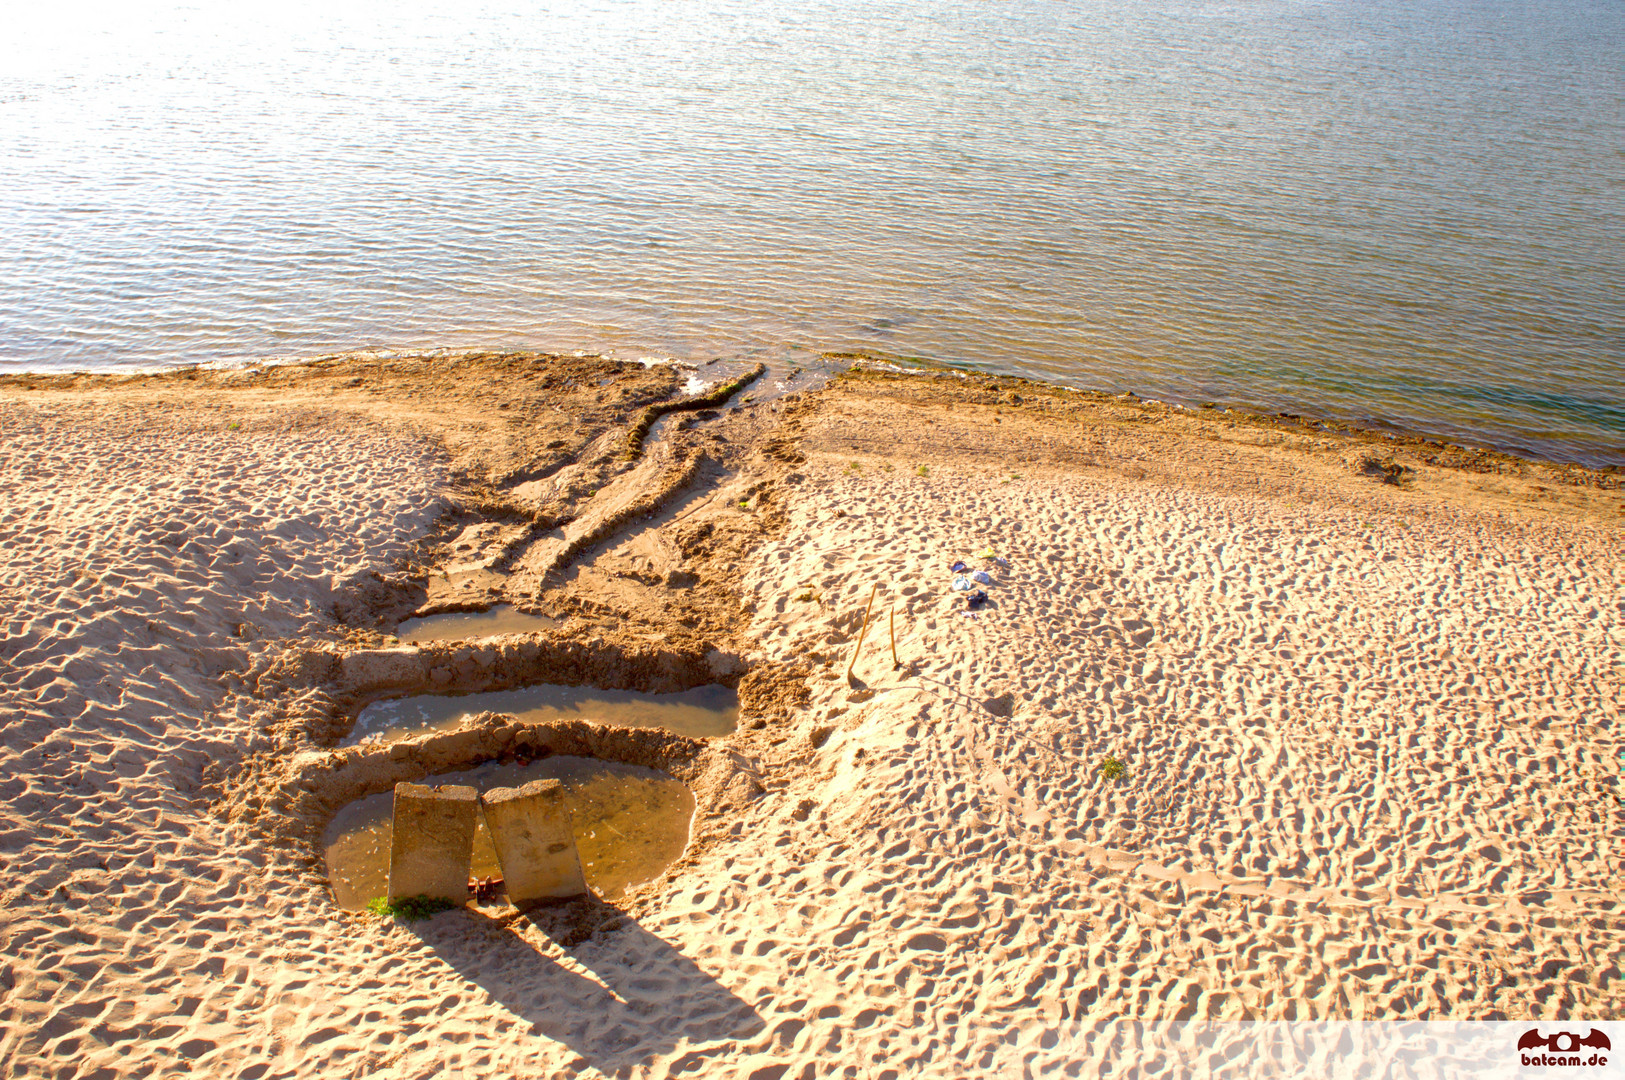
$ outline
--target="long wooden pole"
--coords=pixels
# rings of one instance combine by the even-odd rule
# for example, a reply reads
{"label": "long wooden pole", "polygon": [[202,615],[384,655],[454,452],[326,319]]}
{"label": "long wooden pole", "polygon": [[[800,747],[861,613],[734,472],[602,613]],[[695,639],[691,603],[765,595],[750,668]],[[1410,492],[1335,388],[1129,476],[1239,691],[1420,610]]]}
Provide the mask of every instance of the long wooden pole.
{"label": "long wooden pole", "polygon": [[870,614],[878,588],[878,582],[872,588],[862,627],[847,672],[847,681],[851,681],[854,667],[862,646],[869,622]]}
{"label": "long wooden pole", "polygon": [[898,657],[896,645],[895,630],[895,603],[890,610],[890,618],[889,622],[890,628],[891,649],[894,661],[894,671],[901,667]]}

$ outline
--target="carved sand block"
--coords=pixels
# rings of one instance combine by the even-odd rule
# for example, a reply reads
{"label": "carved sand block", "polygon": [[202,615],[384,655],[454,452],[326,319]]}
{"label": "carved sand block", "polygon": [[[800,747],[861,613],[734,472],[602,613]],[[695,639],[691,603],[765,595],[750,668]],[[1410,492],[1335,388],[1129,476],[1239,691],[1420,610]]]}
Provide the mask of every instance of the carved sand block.
{"label": "carved sand block", "polygon": [[478,823],[479,797],[474,787],[451,785],[436,788],[401,782],[394,789],[392,845],[389,878],[389,897],[393,900],[422,896],[444,899],[458,905],[467,903],[473,838]]}
{"label": "carved sand block", "polygon": [[564,798],[564,787],[557,779],[536,780],[517,788],[496,788],[482,795],[486,823],[495,847],[509,900],[518,908],[587,894],[587,890],[574,837],[570,809]]}

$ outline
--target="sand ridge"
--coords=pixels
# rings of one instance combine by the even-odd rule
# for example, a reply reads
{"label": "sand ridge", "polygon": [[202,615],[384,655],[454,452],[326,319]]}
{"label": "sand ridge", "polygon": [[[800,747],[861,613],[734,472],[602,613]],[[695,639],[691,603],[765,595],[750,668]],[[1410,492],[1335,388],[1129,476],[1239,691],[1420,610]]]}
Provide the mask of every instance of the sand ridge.
{"label": "sand ridge", "polygon": [[[615,904],[535,918],[452,912],[411,928],[333,911],[307,848],[209,814],[208,764],[261,755],[321,755],[334,688],[277,676],[292,658],[373,641],[330,620],[334,602],[424,552],[448,506],[457,534],[472,521],[465,458],[426,421],[321,400],[212,412],[161,396],[0,400],[5,708],[0,1068],[13,1075],[636,1076],[864,1077],[1093,1074],[1111,1063],[1080,1031],[1099,1018],[1619,1016],[1619,710],[1625,597],[1612,485],[1431,465],[1411,449],[1175,415],[1131,403],[1057,407],[1013,379],[943,391],[906,379],[855,378],[817,395],[744,409],[674,501],[596,540],[553,588],[652,649],[705,644],[674,617],[705,626],[773,684],[721,750],[747,782],[673,876]],[[945,566],[994,546],[990,607],[967,617]],[[882,614],[896,606],[900,669],[877,621],[849,684],[843,672],[874,583]],[[536,470],[496,453],[476,481],[492,507]],[[643,394],[612,391],[629,406],[576,439],[608,442]],[[1373,452],[1413,471],[1401,485],[1362,464]],[[1115,781],[1097,768],[1107,754],[1125,762]]]}

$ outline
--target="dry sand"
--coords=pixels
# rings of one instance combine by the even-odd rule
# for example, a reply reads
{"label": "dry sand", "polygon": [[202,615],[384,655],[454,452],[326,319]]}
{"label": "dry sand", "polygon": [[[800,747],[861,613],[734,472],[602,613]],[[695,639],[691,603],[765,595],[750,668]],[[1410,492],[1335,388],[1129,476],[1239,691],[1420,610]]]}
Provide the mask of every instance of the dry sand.
{"label": "dry sand", "polygon": [[[853,378],[819,394],[751,405],[632,464],[611,453],[640,406],[675,384],[628,370],[536,387],[512,431],[479,395],[512,393],[512,367],[401,371],[364,397],[378,369],[346,360],[248,392],[215,378],[0,385],[0,725],[0,956],[0,1073],[21,1076],[888,1076],[1089,1075],[1109,1064],[1080,1026],[1100,1019],[1619,1017],[1622,1010],[1620,704],[1625,662],[1618,478],[1298,426],[1065,396],[1006,380]],[[431,563],[466,558],[450,538],[484,517],[504,524],[493,570],[571,618],[556,645],[619,656],[604,679],[688,678],[684,664],[747,662],[744,727],[715,749],[690,854],[618,907],[526,919],[483,908],[405,926],[333,910],[310,843],[316,810],[281,829],[270,776],[297,790],[358,701],[335,660],[385,642],[378,627],[434,597]],[[989,607],[967,618],[946,566],[999,553]],[[564,400],[557,432],[532,433],[575,383],[613,398],[598,415]],[[844,672],[872,586],[877,615],[850,683]]]}

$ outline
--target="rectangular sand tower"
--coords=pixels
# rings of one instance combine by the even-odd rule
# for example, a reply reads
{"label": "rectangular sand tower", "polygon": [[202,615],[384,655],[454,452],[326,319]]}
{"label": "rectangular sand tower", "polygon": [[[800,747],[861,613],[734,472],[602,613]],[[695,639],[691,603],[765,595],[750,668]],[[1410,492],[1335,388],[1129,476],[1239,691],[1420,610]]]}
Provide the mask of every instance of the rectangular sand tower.
{"label": "rectangular sand tower", "polygon": [[459,906],[467,902],[473,838],[477,826],[479,798],[474,787],[451,785],[436,788],[401,782],[394,789],[392,846],[389,879],[389,898],[395,900],[421,896],[445,899]]}
{"label": "rectangular sand tower", "polygon": [[560,780],[535,780],[518,788],[494,788],[482,796],[486,824],[496,850],[510,902],[520,909],[542,902],[580,896],[587,892],[573,832],[571,815]]}

